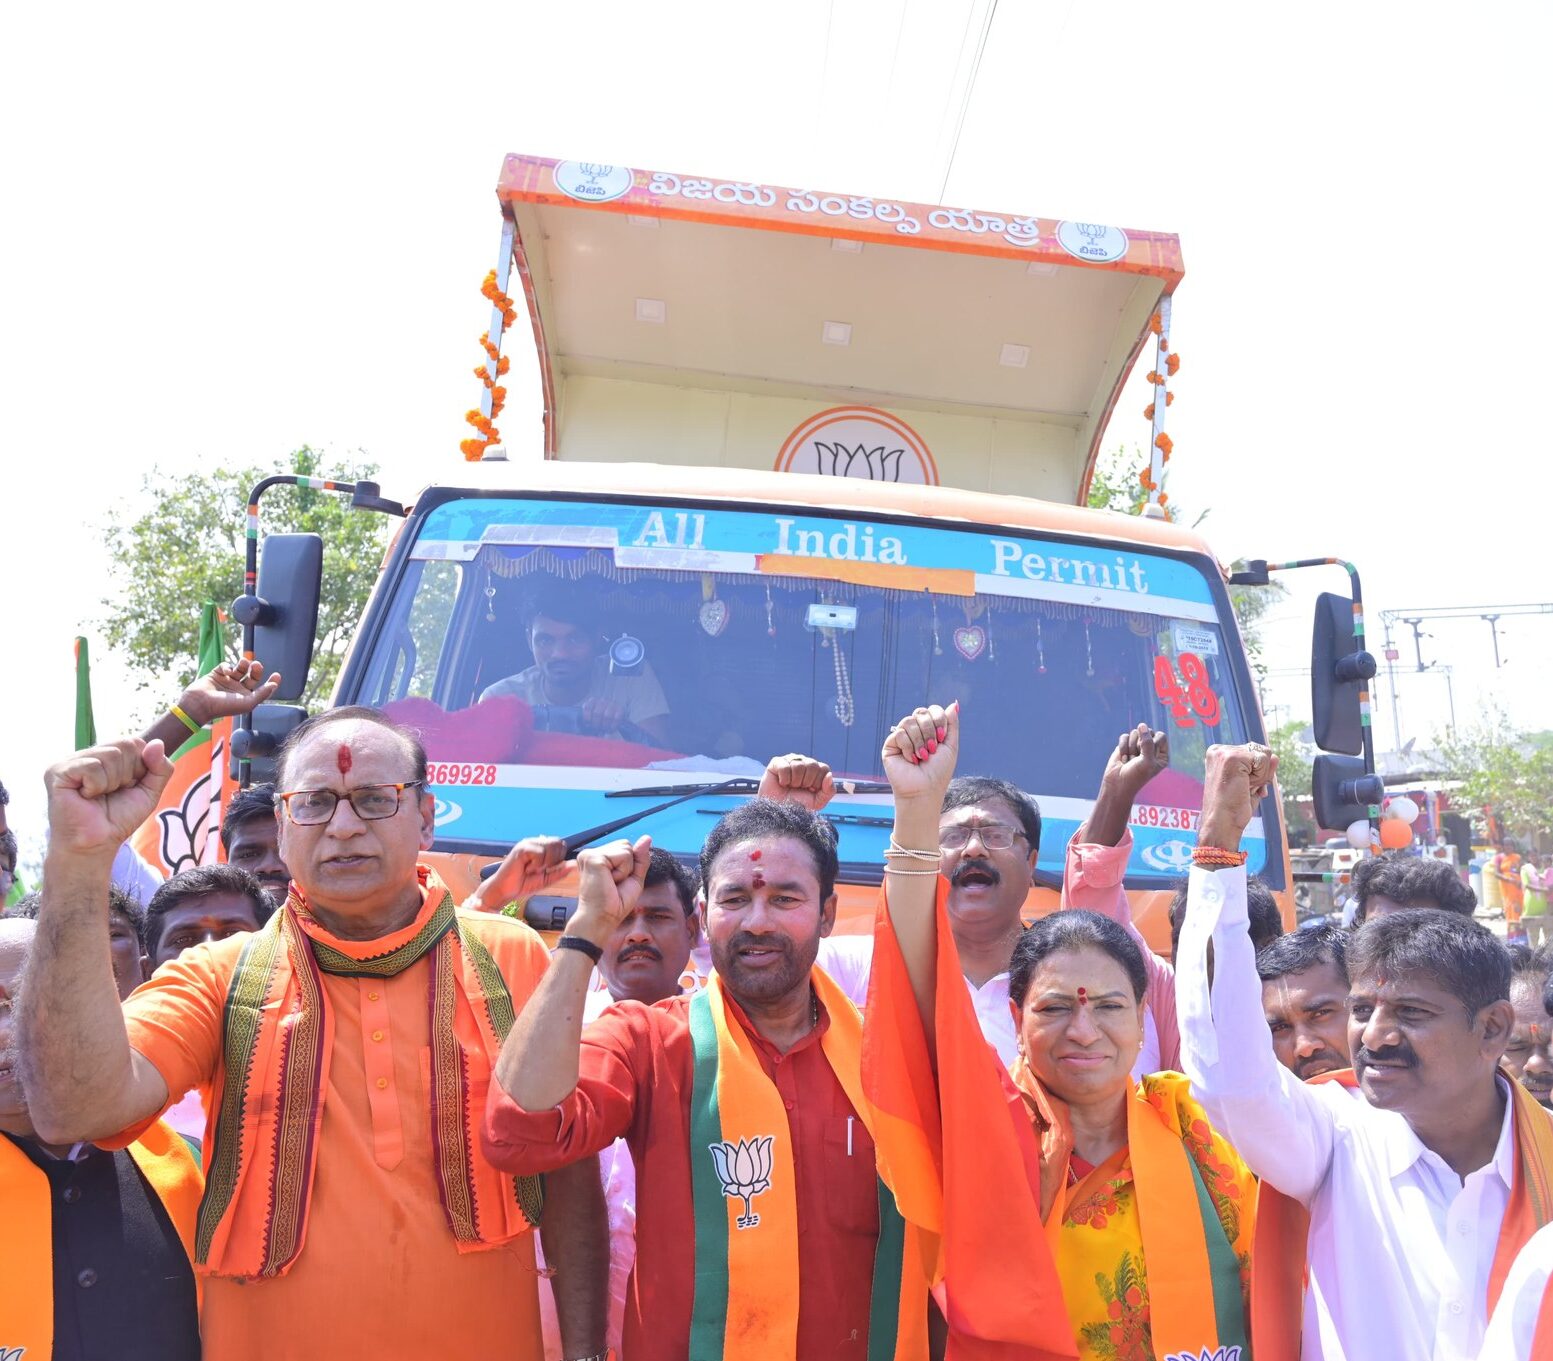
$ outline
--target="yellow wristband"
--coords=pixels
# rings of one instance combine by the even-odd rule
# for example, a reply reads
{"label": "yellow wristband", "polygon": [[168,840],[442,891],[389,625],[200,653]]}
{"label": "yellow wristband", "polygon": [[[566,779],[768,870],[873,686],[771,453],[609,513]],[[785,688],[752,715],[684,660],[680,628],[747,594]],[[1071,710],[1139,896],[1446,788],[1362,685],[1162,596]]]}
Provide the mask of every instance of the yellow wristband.
{"label": "yellow wristband", "polygon": [[169,712],[187,726],[191,733],[198,735],[204,731],[203,726],[195,722],[180,705],[175,703],[170,708]]}

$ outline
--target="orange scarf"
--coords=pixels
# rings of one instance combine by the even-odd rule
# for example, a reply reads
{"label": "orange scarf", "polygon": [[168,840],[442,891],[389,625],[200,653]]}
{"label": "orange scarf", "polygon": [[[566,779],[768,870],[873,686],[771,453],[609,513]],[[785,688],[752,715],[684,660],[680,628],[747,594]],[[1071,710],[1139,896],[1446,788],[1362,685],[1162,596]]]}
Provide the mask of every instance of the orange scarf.
{"label": "orange scarf", "polygon": [[[8,1242],[0,1272],[0,1357],[49,1358],[53,1348],[52,1208],[48,1176],[8,1139],[0,1135],[0,1205],[4,1205]],[[127,1149],[160,1200],[187,1253],[192,1256],[195,1217],[204,1180],[187,1143],[164,1123],[157,1121]]]}
{"label": "orange scarf", "polygon": [[[1259,1190],[1256,1233],[1252,1251],[1252,1352],[1258,1361],[1297,1361],[1300,1355],[1309,1215],[1304,1206],[1263,1181]],[[1514,1127],[1515,1173],[1491,1268],[1487,1304],[1490,1315],[1496,1305],[1513,1260],[1526,1241],[1553,1216],[1553,1120],[1518,1083],[1510,1082]],[[1317,1076],[1312,1083],[1332,1081],[1354,1090],[1359,1084],[1352,1069]]]}
{"label": "orange scarf", "polygon": [[451,895],[435,873],[420,866],[424,904],[410,924],[386,937],[364,942],[343,941],[321,927],[294,883],[287,904],[247,940],[231,979],[223,1015],[223,1063],[211,1086],[215,1097],[205,1193],[198,1216],[195,1262],[207,1274],[247,1279],[285,1274],[303,1248],[335,1031],[322,974],[388,978],[426,958],[430,964],[431,1109],[435,1165],[448,1226],[462,1251],[503,1244],[539,1221],[541,1186],[537,1178],[512,1178],[495,1171],[479,1153],[480,1109],[471,1109],[471,1094],[487,1091],[495,1059],[516,1015],[498,960],[500,936],[484,940],[475,923],[458,920]]}

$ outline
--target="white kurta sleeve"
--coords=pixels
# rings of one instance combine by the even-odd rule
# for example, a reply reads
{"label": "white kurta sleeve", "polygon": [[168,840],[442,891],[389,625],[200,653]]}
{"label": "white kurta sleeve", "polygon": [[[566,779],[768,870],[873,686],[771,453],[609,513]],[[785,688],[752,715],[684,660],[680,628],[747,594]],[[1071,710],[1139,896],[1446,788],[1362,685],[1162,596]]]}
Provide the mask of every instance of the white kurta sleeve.
{"label": "white kurta sleeve", "polygon": [[[1328,1101],[1278,1062],[1262,1006],[1261,985],[1249,936],[1245,870],[1193,868],[1190,875],[1187,913],[1176,961],[1177,1010],[1180,1018],[1183,1068],[1212,1123],[1235,1147],[1253,1173],[1306,1205],[1325,1177],[1331,1161],[1335,1134],[1334,1111]],[[1211,996],[1208,975],[1208,946],[1212,943],[1215,965]]]}

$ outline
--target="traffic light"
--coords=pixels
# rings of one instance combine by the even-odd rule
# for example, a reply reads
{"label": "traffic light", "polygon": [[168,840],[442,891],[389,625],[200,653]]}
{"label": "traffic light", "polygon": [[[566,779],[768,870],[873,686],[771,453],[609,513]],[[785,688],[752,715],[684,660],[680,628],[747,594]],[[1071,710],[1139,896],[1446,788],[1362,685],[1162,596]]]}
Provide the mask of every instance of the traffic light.
{"label": "traffic light", "polygon": [[[1363,749],[1363,730],[1367,716],[1362,712],[1361,693],[1377,669],[1374,657],[1357,646],[1354,630],[1356,604],[1348,597],[1326,592],[1317,599],[1312,646],[1312,726],[1316,745],[1323,750],[1358,755]],[[1321,826],[1346,826],[1363,812],[1338,823],[1318,819]]]}

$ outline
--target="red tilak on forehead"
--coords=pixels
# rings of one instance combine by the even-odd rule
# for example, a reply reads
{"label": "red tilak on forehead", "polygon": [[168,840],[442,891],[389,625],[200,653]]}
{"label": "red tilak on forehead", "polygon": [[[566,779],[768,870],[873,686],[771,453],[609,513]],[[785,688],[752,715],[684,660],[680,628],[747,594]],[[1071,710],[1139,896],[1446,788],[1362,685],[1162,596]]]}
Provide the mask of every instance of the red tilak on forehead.
{"label": "red tilak on forehead", "polygon": [[749,854],[749,858],[753,861],[758,862],[761,858],[762,852],[759,848],[752,850]]}
{"label": "red tilak on forehead", "polygon": [[1080,1006],[1087,1005],[1089,1001],[1087,989],[1081,986],[1077,990],[1077,999]]}
{"label": "red tilak on forehead", "polygon": [[765,887],[765,881],[761,873],[757,870],[753,878],[753,887],[758,889]]}
{"label": "red tilak on forehead", "polygon": [[337,767],[342,776],[349,773],[353,764],[353,756],[347,744],[341,743],[337,751]]}

